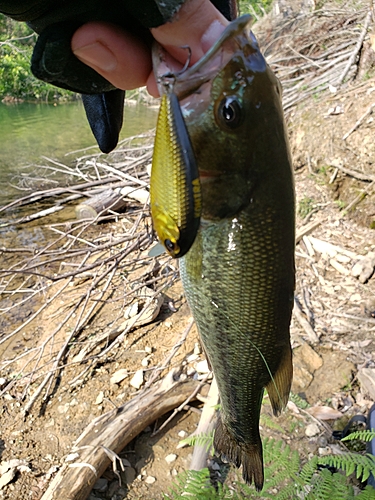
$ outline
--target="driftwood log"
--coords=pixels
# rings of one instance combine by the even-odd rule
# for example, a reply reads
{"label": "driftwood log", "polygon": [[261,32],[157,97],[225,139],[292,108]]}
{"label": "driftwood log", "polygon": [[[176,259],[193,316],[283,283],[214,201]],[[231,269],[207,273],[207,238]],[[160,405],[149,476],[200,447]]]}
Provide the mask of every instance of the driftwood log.
{"label": "driftwood log", "polygon": [[197,386],[198,382],[191,379],[183,380],[173,378],[176,372],[172,370],[162,381],[156,383],[151,387],[142,391],[126,404],[110,411],[94,420],[75,442],[70,455],[74,454],[74,462],[64,463],[59,471],[43,495],[41,500],[85,500],[89,495],[95,483],[109,465],[131,440],[159,417],[183,403]]}
{"label": "driftwood log", "polygon": [[123,198],[118,189],[107,189],[97,195],[90,198],[83,203],[76,206],[75,209],[77,219],[95,219],[99,215],[106,215],[110,212],[122,212],[126,206],[126,202]]}
{"label": "driftwood log", "polygon": [[[215,429],[217,421],[217,410],[216,408],[219,402],[219,394],[215,376],[212,381],[208,395],[202,413],[195,435],[208,434]],[[190,466],[190,470],[200,470],[207,467],[207,461],[209,454],[211,451],[208,446],[195,445]]]}

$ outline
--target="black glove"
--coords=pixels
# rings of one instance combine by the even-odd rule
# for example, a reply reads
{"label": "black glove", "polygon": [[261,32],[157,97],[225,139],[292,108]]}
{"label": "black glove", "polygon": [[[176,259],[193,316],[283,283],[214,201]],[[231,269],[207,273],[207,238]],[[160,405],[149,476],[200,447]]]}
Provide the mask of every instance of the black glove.
{"label": "black glove", "polygon": [[[101,150],[107,154],[116,146],[123,119],[123,108],[125,92],[116,88],[103,77],[77,59],[71,51],[71,38],[76,29],[88,21],[104,21],[116,24],[125,30],[140,37],[151,45],[152,39],[149,28],[158,26],[168,21],[185,0],[14,0],[0,1],[0,11],[15,20],[27,22],[31,28],[39,34],[32,58],[31,65],[32,72],[37,78],[62,88],[81,93],[88,121]],[[234,0],[214,0],[213,2],[227,17],[231,18],[230,9]]]}

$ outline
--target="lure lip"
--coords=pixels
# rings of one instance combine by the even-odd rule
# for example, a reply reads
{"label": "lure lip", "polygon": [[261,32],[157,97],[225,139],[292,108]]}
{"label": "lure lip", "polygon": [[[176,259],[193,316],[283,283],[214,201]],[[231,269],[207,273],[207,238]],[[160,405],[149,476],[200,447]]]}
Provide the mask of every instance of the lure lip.
{"label": "lure lip", "polygon": [[[174,76],[174,91],[180,100],[192,92],[195,87],[198,88],[204,83],[210,81],[233,56],[233,49],[226,52],[222,50],[224,43],[238,35],[242,35],[247,29],[249,32],[247,43],[250,43],[253,50],[259,52],[259,47],[254,35],[251,33],[250,29],[253,23],[253,17],[249,14],[245,14],[231,22],[224,30],[219,38],[211,48],[193,66],[189,67],[184,71],[177,72],[169,71],[166,73],[157,75],[157,82],[160,95],[162,95],[166,92],[165,77]],[[154,42],[152,52],[153,67],[158,71],[163,62],[164,67],[168,67],[166,62],[165,51],[159,43]],[[207,63],[211,63],[211,65],[207,67]]]}

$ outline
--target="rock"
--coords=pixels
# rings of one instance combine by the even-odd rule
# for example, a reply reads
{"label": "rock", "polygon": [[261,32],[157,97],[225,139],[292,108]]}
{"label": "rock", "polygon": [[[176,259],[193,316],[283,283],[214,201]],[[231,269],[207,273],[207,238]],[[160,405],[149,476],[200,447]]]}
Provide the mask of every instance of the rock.
{"label": "rock", "polygon": [[67,403],[63,405],[59,405],[57,408],[58,413],[62,414],[67,412],[69,409],[69,403]]}
{"label": "rock", "polygon": [[323,365],[323,360],[308,343],[304,342],[299,348],[294,349],[293,354],[294,360],[293,358],[294,370],[292,391],[296,393],[306,390],[312,382],[314,373]]}
{"label": "rock", "polygon": [[319,456],[326,456],[331,454],[332,452],[331,448],[328,446],[324,447],[320,447],[318,448],[318,452]]}
{"label": "rock", "polygon": [[196,364],[196,372],[204,374],[209,373],[210,370],[209,369],[208,365],[207,360],[202,360]]}
{"label": "rock", "polygon": [[103,492],[107,490],[108,486],[108,480],[104,478],[99,478],[96,482],[93,487],[93,489],[99,491],[99,492]]}
{"label": "rock", "polygon": [[299,363],[299,360],[295,359],[294,362],[293,373],[292,392],[297,393],[303,391],[308,388],[311,383],[313,379],[313,375],[306,369],[304,365]]}
{"label": "rock", "polygon": [[146,485],[147,484],[151,484],[155,483],[156,479],[155,477],[151,476],[147,476],[145,480]]}
{"label": "rock", "polygon": [[194,354],[196,355],[200,355],[202,351],[201,352],[201,347],[199,343],[197,341],[194,345]]}
{"label": "rock", "polygon": [[141,363],[142,367],[147,367],[149,364],[149,357],[146,357],[142,359]]}
{"label": "rock", "polygon": [[308,371],[314,372],[318,369],[324,364],[322,359],[309,344],[305,342],[303,345],[294,350],[294,356],[299,358],[300,361],[304,364]]}
{"label": "rock", "polygon": [[135,388],[138,389],[141,387],[144,382],[144,374],[143,369],[140,369],[136,371],[130,382],[130,385]]}
{"label": "rock", "polygon": [[183,439],[184,438],[187,436],[187,432],[183,430],[182,430],[178,432],[178,436]]}
{"label": "rock", "polygon": [[124,476],[124,480],[126,484],[130,484],[131,483],[135,480],[136,476],[136,472],[134,468],[130,467],[126,467],[123,476]]}
{"label": "rock", "polygon": [[305,430],[305,434],[307,437],[311,437],[315,436],[320,433],[320,431],[319,426],[315,423],[310,423],[312,424],[308,424]]}
{"label": "rock", "polygon": [[102,391],[100,391],[94,403],[95,405],[99,405],[103,402],[104,398],[104,392]]}
{"label": "rock", "polygon": [[177,458],[177,455],[172,453],[173,454],[170,454],[165,457],[165,461],[169,464],[173,463]]}
{"label": "rock", "polygon": [[340,391],[352,381],[353,372],[356,372],[356,368],[353,363],[347,360],[348,354],[342,351],[327,351],[322,354],[323,365],[319,369],[315,371],[313,379],[311,383],[305,392],[306,398],[309,401],[325,400],[329,396]]}
{"label": "rock", "polygon": [[15,476],[16,472],[16,468],[12,468],[6,472],[1,476],[0,481],[0,489],[1,489],[12,481]]}
{"label": "rock", "polygon": [[194,353],[194,354],[189,355],[186,359],[187,362],[190,363],[196,361],[199,357],[199,355]]}
{"label": "rock", "polygon": [[113,374],[110,379],[110,384],[117,384],[121,382],[123,380],[128,377],[128,373],[127,369],[120,369]]}
{"label": "rock", "polygon": [[372,400],[375,400],[375,369],[371,368],[363,368],[361,369],[360,369],[357,375],[359,381],[361,386],[362,392],[369,395]]}
{"label": "rock", "polygon": [[371,277],[374,273],[375,263],[375,252],[369,252],[365,257],[360,260],[353,266],[352,271],[352,275],[357,278],[362,283],[366,283]]}

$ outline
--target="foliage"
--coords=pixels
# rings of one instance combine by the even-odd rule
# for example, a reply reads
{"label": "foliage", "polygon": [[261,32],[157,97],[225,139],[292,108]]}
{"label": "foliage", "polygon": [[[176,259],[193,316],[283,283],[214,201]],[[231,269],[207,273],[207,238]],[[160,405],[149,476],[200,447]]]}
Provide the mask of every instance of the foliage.
{"label": "foliage", "polygon": [[298,213],[301,218],[305,218],[314,208],[315,199],[306,196],[300,200],[298,209]]}
{"label": "foliage", "polygon": [[240,14],[252,14],[255,18],[254,12],[256,16],[262,16],[270,11],[272,6],[272,0],[238,0],[238,6]]}
{"label": "foliage", "polygon": [[213,452],[213,445],[214,431],[204,434],[198,434],[189,436],[182,440],[181,440],[179,444],[181,445],[198,446],[203,447],[208,453],[209,451]]}
{"label": "foliage", "polygon": [[24,23],[19,23],[8,18],[0,13],[0,97],[3,98],[7,96],[19,99],[38,99],[51,100],[63,97],[70,98],[75,95],[68,91],[57,88],[44,82],[40,81],[33,76],[30,69],[30,61],[36,36],[30,28]]}
{"label": "foliage", "polygon": [[[211,500],[242,499],[262,499],[287,500],[293,498],[299,498],[305,500],[348,500],[352,499],[367,500],[375,500],[375,489],[368,485],[363,490],[356,492],[348,477],[353,475],[362,482],[366,481],[371,473],[375,475],[375,457],[369,454],[363,455],[356,453],[346,453],[321,457],[314,456],[302,466],[298,452],[285,445],[282,441],[269,438],[264,438],[263,444],[265,471],[264,489],[260,492],[238,480],[230,485],[219,483],[216,487],[211,484],[209,469],[198,471],[187,471],[177,477],[171,491],[165,498],[182,499],[187,497]],[[360,431],[353,434],[353,439],[361,439],[368,440],[374,437],[373,431]],[[203,436],[196,436],[196,442],[208,443],[208,438],[202,441]]]}
{"label": "foliage", "polygon": [[350,434],[340,440],[343,441],[362,440],[362,441],[369,442],[373,439],[375,438],[375,431],[373,430],[357,430],[359,431],[351,432]]}
{"label": "foliage", "polygon": [[304,399],[299,396],[298,394],[290,393],[289,399],[299,408],[302,409],[306,409],[310,407],[309,403]]}

